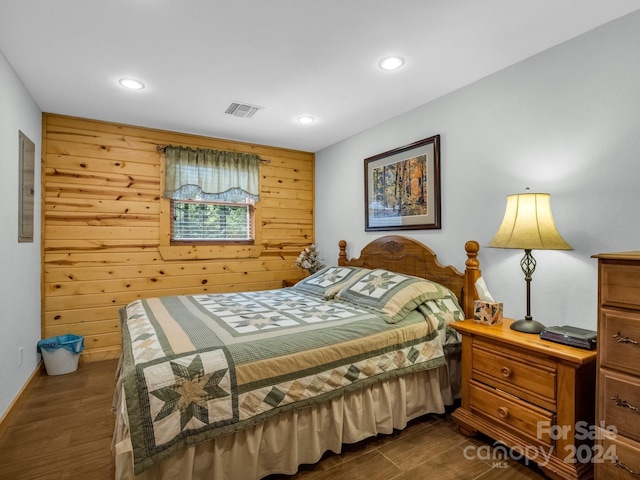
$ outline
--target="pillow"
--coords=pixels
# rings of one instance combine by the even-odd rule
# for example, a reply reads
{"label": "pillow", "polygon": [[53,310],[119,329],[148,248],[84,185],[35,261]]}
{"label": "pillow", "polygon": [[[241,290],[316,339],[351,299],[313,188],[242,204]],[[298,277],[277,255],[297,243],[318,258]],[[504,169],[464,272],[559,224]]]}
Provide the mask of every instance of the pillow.
{"label": "pillow", "polygon": [[441,328],[445,325],[466,319],[464,313],[455,295],[450,290],[442,299],[437,299],[425,302],[417,307],[426,317],[432,316],[438,320],[438,328]]}
{"label": "pillow", "polygon": [[381,269],[376,269],[359,278],[355,279],[338,292],[336,300],[347,302],[374,311],[382,316],[389,323],[395,323],[403,319],[410,311],[415,310],[417,306],[428,300],[444,298],[447,293],[446,289],[438,284],[418,277],[395,273]]}
{"label": "pillow", "polygon": [[371,270],[358,267],[343,266],[341,267],[327,267],[309,276],[295,284],[290,288],[312,295],[321,297],[326,300],[331,300],[346,285],[359,278]]}

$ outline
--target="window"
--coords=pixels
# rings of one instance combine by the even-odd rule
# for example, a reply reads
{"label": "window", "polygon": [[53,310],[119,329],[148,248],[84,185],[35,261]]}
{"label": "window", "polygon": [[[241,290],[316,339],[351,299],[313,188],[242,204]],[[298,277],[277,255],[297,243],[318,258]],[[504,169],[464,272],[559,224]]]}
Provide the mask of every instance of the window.
{"label": "window", "polygon": [[164,197],[170,201],[170,245],[241,243],[254,243],[255,204],[258,200],[259,182],[259,159],[258,155],[168,146],[165,150],[165,186]]}
{"label": "window", "polygon": [[175,200],[171,201],[171,239],[172,243],[183,242],[240,241],[248,241],[253,240],[253,214],[254,208],[252,204],[246,203],[211,202],[192,200]]}

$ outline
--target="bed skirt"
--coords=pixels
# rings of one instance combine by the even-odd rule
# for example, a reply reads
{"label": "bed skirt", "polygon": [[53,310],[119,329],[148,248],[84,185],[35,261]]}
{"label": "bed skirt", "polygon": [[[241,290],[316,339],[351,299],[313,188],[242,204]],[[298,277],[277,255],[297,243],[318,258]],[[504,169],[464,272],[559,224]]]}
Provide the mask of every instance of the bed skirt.
{"label": "bed skirt", "polygon": [[283,413],[255,426],[196,445],[185,448],[138,475],[133,476],[133,461],[122,388],[117,386],[114,402],[116,421],[113,443],[117,480],[214,480],[259,479],[273,473],[294,474],[300,465],[317,463],[326,451],[340,453],[343,445],[357,442],[379,434],[390,434],[395,429],[403,429],[410,420],[428,413],[444,413],[446,405],[452,404],[459,391],[456,381],[451,382],[449,378],[457,379],[458,364],[450,359],[449,365],[430,370],[412,373],[380,382],[365,389],[354,391],[319,405]]}

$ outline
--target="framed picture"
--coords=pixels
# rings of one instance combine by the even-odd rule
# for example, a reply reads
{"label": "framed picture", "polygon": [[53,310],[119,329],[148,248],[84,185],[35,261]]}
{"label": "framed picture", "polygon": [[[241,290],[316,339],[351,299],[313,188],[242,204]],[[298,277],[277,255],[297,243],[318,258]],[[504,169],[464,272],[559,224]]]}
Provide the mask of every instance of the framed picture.
{"label": "framed picture", "polygon": [[33,242],[34,230],[34,187],[35,165],[35,145],[23,132],[19,131],[19,202],[18,207],[19,211],[18,242]]}
{"label": "framed picture", "polygon": [[365,180],[365,231],[376,231],[422,229],[441,229],[440,180],[440,136],[436,135],[399,148],[370,157],[364,160]]}

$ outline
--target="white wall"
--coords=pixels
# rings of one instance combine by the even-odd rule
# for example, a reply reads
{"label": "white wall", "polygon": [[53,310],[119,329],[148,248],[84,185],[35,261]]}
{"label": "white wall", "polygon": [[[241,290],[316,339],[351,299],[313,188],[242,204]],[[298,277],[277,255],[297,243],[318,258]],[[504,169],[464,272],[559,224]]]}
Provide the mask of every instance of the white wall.
{"label": "white wall", "polygon": [[[0,194],[2,226],[0,230],[0,252],[1,260],[0,283],[0,367],[0,417],[4,414],[10,404],[38,365],[40,355],[36,351],[36,345],[41,336],[40,310],[41,306],[40,293],[40,210],[41,111],[1,52],[0,53]],[[36,144],[35,165],[36,169],[35,186],[34,243],[18,243],[18,224],[19,172],[18,164],[19,130]],[[23,363],[19,366],[18,347],[23,347]]]}
{"label": "white wall", "polygon": [[531,286],[533,318],[551,326],[567,324],[595,330],[597,314],[597,261],[590,256],[597,253],[640,249],[640,15],[633,13],[520,63],[323,150],[316,154],[316,240],[324,259],[335,264],[339,239],[349,241],[348,256],[357,256],[364,245],[384,233],[364,231],[363,159],[436,134],[441,134],[442,230],[393,232],[416,238],[436,250],[440,262],[464,269],[464,243],[471,238],[480,242],[482,274],[495,298],[505,303],[505,316],[520,318],[525,314],[525,282],[519,264],[523,251],[485,248],[501,223],[507,195],[526,190],[549,193],[558,231],[574,247],[574,251],[533,251],[538,263]]}

